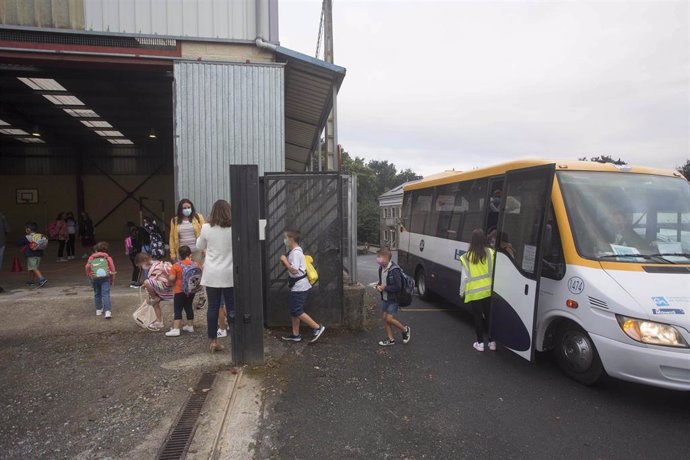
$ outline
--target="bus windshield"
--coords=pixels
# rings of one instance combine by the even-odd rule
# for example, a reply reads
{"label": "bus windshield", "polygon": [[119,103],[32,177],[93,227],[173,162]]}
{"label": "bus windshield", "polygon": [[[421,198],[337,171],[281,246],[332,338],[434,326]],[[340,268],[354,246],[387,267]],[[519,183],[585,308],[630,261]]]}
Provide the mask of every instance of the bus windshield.
{"label": "bus windshield", "polygon": [[564,198],[577,250],[582,257],[596,260],[635,263],[690,263],[690,184],[685,180],[668,176],[645,175],[629,173],[558,171],[557,176]]}

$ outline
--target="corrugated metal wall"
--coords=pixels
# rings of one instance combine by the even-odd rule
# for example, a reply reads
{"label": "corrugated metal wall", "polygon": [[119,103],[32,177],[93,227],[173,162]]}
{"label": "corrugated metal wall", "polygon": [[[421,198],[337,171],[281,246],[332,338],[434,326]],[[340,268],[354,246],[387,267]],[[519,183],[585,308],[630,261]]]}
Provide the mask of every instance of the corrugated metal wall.
{"label": "corrugated metal wall", "polygon": [[255,65],[214,63],[178,62],[175,66],[175,187],[178,200],[185,197],[191,199],[199,210],[208,214],[214,201],[221,198],[230,200],[229,164],[258,164],[261,176],[266,172],[281,172],[285,170],[284,87],[284,68],[279,65]]}
{"label": "corrugated metal wall", "polygon": [[[267,40],[271,39],[277,41],[277,37],[270,37],[271,33],[270,21],[272,8],[277,10],[277,4],[268,0],[83,0],[85,8],[84,12],[86,29],[92,31],[166,35],[243,40],[253,40],[260,36]],[[260,29],[257,34],[257,23]],[[257,13],[260,17],[257,22]]]}
{"label": "corrugated metal wall", "polygon": [[0,0],[0,24],[52,28],[60,28],[84,30],[84,0]]}

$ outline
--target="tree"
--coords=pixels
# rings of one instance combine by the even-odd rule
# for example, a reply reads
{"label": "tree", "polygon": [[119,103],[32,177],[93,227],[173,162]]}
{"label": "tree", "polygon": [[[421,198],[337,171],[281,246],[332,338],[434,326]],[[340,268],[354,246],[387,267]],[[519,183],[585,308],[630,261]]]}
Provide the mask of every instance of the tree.
{"label": "tree", "polygon": [[612,156],[608,155],[600,155],[592,157],[588,160],[586,156],[578,159],[580,161],[589,161],[603,163],[611,163],[617,165],[625,165],[628,163],[619,158],[615,161]]}
{"label": "tree", "polygon": [[377,192],[377,196],[382,194],[386,191],[400,184],[396,183],[397,174],[397,170],[394,164],[390,163],[387,161],[371,160],[368,164],[369,168],[373,171],[376,178]]}
{"label": "tree", "polygon": [[690,159],[688,159],[684,165],[677,167],[677,171],[683,175],[689,182],[690,180]]}
{"label": "tree", "polygon": [[401,171],[397,174],[396,179],[397,186],[405,183],[421,179],[423,177],[418,175],[409,168],[407,170]]}
{"label": "tree", "polygon": [[352,157],[348,152],[342,151],[342,173],[357,177],[358,229],[358,241],[363,242],[375,243],[379,241],[380,221],[380,212],[378,198],[381,194],[406,182],[413,180],[421,179],[421,177],[414,173],[410,168],[398,173],[396,166],[388,161],[372,160],[368,162],[362,157]]}

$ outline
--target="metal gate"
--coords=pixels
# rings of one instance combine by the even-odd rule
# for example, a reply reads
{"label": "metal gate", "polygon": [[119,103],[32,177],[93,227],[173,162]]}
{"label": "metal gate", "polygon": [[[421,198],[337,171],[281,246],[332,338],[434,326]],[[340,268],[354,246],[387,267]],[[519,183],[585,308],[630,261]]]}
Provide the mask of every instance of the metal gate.
{"label": "metal gate", "polygon": [[302,246],[305,253],[312,256],[319,275],[319,281],[313,286],[305,309],[314,319],[327,325],[340,325],[342,321],[343,294],[343,181],[338,173],[276,174],[265,174],[263,181],[263,206],[267,223],[264,260],[265,321],[268,326],[288,325],[290,321],[287,302],[289,292],[287,271],[280,262],[280,255],[287,253],[283,241],[284,231],[288,229],[300,230],[303,237]]}

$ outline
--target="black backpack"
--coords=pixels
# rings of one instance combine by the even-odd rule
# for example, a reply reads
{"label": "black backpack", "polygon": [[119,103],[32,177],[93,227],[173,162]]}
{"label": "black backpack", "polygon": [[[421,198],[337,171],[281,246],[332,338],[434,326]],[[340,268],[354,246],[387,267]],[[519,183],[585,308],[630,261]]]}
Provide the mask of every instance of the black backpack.
{"label": "black backpack", "polygon": [[[414,279],[405,273],[402,268],[397,265],[391,269],[396,269],[400,271],[401,279],[401,291],[397,292],[398,307],[406,307],[411,305],[414,291],[415,289],[415,283]],[[381,279],[381,271],[379,277]]]}

